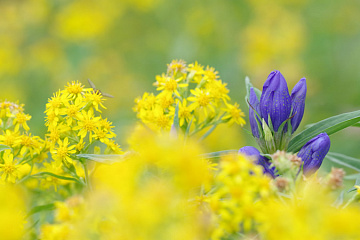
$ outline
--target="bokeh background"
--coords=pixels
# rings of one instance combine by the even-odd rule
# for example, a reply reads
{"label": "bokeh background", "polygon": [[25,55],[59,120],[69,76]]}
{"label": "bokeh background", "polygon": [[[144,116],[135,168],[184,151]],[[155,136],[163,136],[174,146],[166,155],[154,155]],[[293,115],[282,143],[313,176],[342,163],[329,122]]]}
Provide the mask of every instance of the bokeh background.
{"label": "bokeh background", "polygon": [[[26,111],[33,117],[29,124],[34,134],[42,136],[45,132],[44,117],[45,104],[55,91],[64,87],[68,81],[78,80],[86,84],[89,77],[97,87],[116,97],[106,101],[108,109],[102,114],[115,124],[119,143],[126,147],[126,137],[136,121],[136,117],[132,109],[134,98],[146,91],[156,91],[152,85],[156,75],[166,71],[166,65],[173,59],[183,59],[189,63],[196,61],[203,65],[210,65],[218,70],[222,80],[227,83],[232,99],[240,103],[244,112],[248,111],[244,99],[245,94],[244,79],[248,75],[256,87],[261,88],[268,74],[275,69],[280,70],[288,81],[290,91],[301,77],[307,77],[308,91],[305,114],[300,130],[306,125],[337,114],[360,109],[360,0],[320,0],[316,1],[290,0],[269,1],[265,0],[222,1],[208,0],[121,0],[84,1],[56,0],[0,0],[0,99],[24,102]],[[246,131],[236,126],[229,128],[224,126],[218,128],[206,143],[209,150],[237,149],[242,146],[255,144]],[[359,138],[360,132],[358,128],[350,128],[332,136],[332,151],[342,152],[360,158]]]}

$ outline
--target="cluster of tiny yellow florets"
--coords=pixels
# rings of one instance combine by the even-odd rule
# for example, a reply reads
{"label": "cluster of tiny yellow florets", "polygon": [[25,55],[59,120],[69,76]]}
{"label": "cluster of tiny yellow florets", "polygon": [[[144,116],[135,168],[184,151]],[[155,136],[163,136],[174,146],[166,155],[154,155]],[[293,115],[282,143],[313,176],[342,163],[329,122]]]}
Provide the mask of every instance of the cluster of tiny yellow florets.
{"label": "cluster of tiny yellow florets", "polygon": [[34,161],[42,159],[48,150],[44,140],[37,136],[32,136],[29,131],[30,129],[27,123],[32,117],[24,112],[24,106],[25,105],[7,101],[0,102],[0,139],[1,149],[5,151],[0,152],[0,166],[1,182],[10,182],[15,183],[17,179],[22,177],[29,173]]}
{"label": "cluster of tiny yellow florets", "polygon": [[210,128],[219,124],[227,122],[231,124],[235,123],[241,125],[245,124],[244,115],[237,103],[231,104],[230,102],[229,91],[226,87],[227,84],[222,82],[217,72],[214,68],[207,66],[206,68],[196,62],[188,65],[183,60],[175,60],[168,64],[167,72],[157,76],[154,85],[160,93],[156,95],[145,92],[142,97],[136,98],[134,110],[140,120],[154,130],[170,130],[172,125],[177,121],[180,128],[187,134],[193,134],[203,129]]}
{"label": "cluster of tiny yellow florets", "polygon": [[263,174],[263,169],[259,166],[255,164],[249,159],[240,155],[229,155],[224,157],[220,160],[219,171],[216,175],[212,186],[213,190],[203,198],[205,203],[209,204],[216,227],[213,231],[212,235],[212,239],[222,239],[227,237],[236,236],[239,232],[248,233],[257,229],[257,225],[260,221],[262,216],[262,210],[266,204],[265,200],[273,195],[274,189],[271,184],[271,179]]}
{"label": "cluster of tiny yellow florets", "polygon": [[50,143],[51,153],[53,158],[59,166],[62,163],[68,166],[73,164],[73,154],[89,153],[89,147],[97,142],[100,142],[106,145],[105,153],[122,153],[119,145],[112,139],[116,136],[112,129],[112,123],[101,117],[101,109],[106,107],[102,104],[105,100],[101,93],[91,88],[87,88],[79,82],[72,81],[71,83],[68,83],[64,90],[59,91],[50,99],[46,105],[46,125],[48,129],[47,137]]}

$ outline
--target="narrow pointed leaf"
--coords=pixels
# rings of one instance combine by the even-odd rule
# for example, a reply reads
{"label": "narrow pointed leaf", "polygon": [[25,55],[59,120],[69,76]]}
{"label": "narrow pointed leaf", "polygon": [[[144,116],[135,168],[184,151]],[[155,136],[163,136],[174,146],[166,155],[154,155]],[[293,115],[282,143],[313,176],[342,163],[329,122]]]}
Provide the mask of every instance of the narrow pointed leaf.
{"label": "narrow pointed leaf", "polygon": [[85,158],[85,159],[101,163],[105,163],[110,164],[115,162],[119,162],[124,160],[130,153],[128,151],[127,153],[120,155],[122,154],[110,154],[106,155],[102,154],[78,154],[77,157],[81,158]]}
{"label": "narrow pointed leaf", "polygon": [[226,155],[238,153],[239,150],[222,150],[224,151],[219,151],[215,152],[202,154],[201,157],[206,158],[215,158],[220,157]]}
{"label": "narrow pointed leaf", "polygon": [[261,91],[258,89],[254,87],[253,86],[250,81],[250,78],[247,76],[246,75],[245,80],[246,92],[245,101],[249,108],[250,89],[253,88],[256,95],[257,95],[258,99],[260,99],[261,95]]}
{"label": "narrow pointed leaf", "polygon": [[85,184],[78,179],[72,177],[68,177],[62,176],[49,172],[40,172],[30,176],[31,177],[40,177],[44,175],[47,175],[60,179],[72,181],[82,184]]}
{"label": "narrow pointed leaf", "polygon": [[355,158],[347,156],[343,154],[331,152],[329,152],[326,156],[326,158],[330,160],[331,162],[347,167],[355,170],[359,172],[360,172],[360,159]]}
{"label": "narrow pointed leaf", "polygon": [[6,149],[10,149],[10,147],[9,146],[0,144],[0,152],[6,150]]}
{"label": "narrow pointed leaf", "polygon": [[26,218],[34,214],[44,211],[51,211],[55,210],[55,204],[53,203],[49,203],[51,204],[42,205],[33,207],[29,212],[26,217]]}
{"label": "narrow pointed leaf", "polygon": [[321,133],[325,132],[330,135],[350,126],[351,126],[360,121],[360,110],[352,112],[345,113],[328,118],[314,124],[297,135],[290,141],[287,151],[290,152],[298,152],[304,144],[314,137]]}

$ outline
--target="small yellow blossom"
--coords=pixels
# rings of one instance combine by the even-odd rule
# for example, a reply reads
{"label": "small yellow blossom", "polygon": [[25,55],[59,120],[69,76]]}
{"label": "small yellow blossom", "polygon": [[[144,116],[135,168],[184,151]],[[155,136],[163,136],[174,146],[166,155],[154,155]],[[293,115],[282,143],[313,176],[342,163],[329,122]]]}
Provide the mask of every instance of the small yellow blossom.
{"label": "small yellow blossom", "polygon": [[215,112],[215,108],[213,107],[211,102],[212,98],[212,97],[209,92],[207,92],[198,88],[194,89],[196,90],[190,90],[193,96],[187,98],[188,101],[192,102],[189,107],[196,108],[201,108],[205,113],[205,115],[208,115],[208,109],[209,109],[213,112]]}
{"label": "small yellow blossom", "polygon": [[101,110],[99,108],[100,105],[103,109],[107,109],[106,108],[103,104],[103,103],[106,99],[103,98],[102,94],[98,91],[95,92],[93,89],[92,91],[85,93],[85,101],[89,102],[94,108],[96,111],[101,112]]}
{"label": "small yellow blossom", "polygon": [[238,125],[242,126],[245,124],[245,120],[244,119],[245,115],[239,107],[239,104],[235,103],[234,105],[230,104],[227,103],[226,106],[227,108],[223,110],[227,113],[222,119],[225,120],[229,120],[229,124],[232,125],[233,123],[237,123]]}
{"label": "small yellow blossom", "polygon": [[74,98],[81,97],[85,86],[83,85],[78,81],[72,81],[71,83],[67,83],[66,87],[65,85],[65,90],[69,95],[70,98]]}
{"label": "small yellow blossom", "polygon": [[185,99],[181,102],[179,102],[179,107],[178,114],[180,127],[184,125],[185,122],[189,122],[192,116],[191,112],[193,111],[193,108],[187,106],[187,100]]}
{"label": "small yellow blossom", "polygon": [[68,165],[68,164],[72,164],[72,158],[69,156],[77,151],[73,148],[75,148],[75,145],[67,146],[69,145],[69,141],[67,137],[62,141],[60,139],[58,142],[58,146],[56,147],[51,151],[52,155],[58,166],[63,162]]}
{"label": "small yellow blossom", "polygon": [[19,134],[17,133],[19,132],[14,132],[10,130],[6,130],[5,133],[6,134],[0,135],[0,144],[6,145],[10,147],[14,147],[16,142],[16,140]]}
{"label": "small yellow blossom", "polygon": [[2,159],[5,162],[2,164],[0,164],[1,178],[2,181],[8,182],[15,183],[16,179],[19,178],[19,171],[20,165],[15,164],[13,156],[13,154],[10,149],[8,149],[4,151],[4,153]]}
{"label": "small yellow blossom", "polygon": [[84,110],[82,110],[79,119],[77,126],[74,127],[73,130],[81,130],[78,132],[78,136],[80,136],[83,140],[86,136],[88,132],[89,134],[89,140],[92,141],[93,135],[93,134],[99,126],[101,117],[94,117],[94,115],[91,110],[87,112]]}
{"label": "small yellow blossom", "polygon": [[26,122],[27,121],[31,119],[31,116],[27,114],[25,114],[21,112],[20,112],[16,114],[13,123],[15,126],[15,131],[18,131],[20,126],[22,126],[23,127],[25,131],[29,131],[30,129]]}

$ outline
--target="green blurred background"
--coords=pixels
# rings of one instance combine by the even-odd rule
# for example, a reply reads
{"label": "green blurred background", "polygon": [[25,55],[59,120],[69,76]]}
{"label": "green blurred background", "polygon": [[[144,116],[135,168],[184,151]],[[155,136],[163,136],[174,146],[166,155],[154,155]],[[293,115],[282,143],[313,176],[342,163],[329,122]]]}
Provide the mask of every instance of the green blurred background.
{"label": "green blurred background", "polygon": [[[234,1],[196,0],[104,0],[100,1],[40,0],[0,0],[0,69],[1,99],[24,103],[26,111],[33,117],[29,124],[34,134],[42,136],[46,130],[43,124],[45,105],[49,97],[69,81],[78,80],[87,85],[86,79],[90,78],[101,90],[116,97],[105,102],[108,109],[102,114],[115,124],[119,143],[126,146],[126,137],[136,121],[136,117],[132,110],[134,98],[146,91],[156,91],[152,85],[156,75],[166,71],[166,64],[175,59],[183,59],[188,63],[196,61],[203,65],[209,65],[218,70],[222,80],[228,83],[231,99],[240,103],[244,113],[248,111],[244,99],[245,94],[244,77],[249,76],[256,87],[261,88],[268,74],[275,69],[280,70],[288,81],[290,91],[301,77],[307,77],[308,91],[305,114],[300,130],[306,125],[336,114],[359,109],[360,97],[360,0],[320,0],[316,1],[284,0],[273,1],[263,0]],[[246,132],[238,127],[220,127],[207,142],[209,150],[220,150],[255,144]],[[342,152],[355,157],[360,157],[359,138],[359,128],[350,128],[332,136],[332,151]]]}

